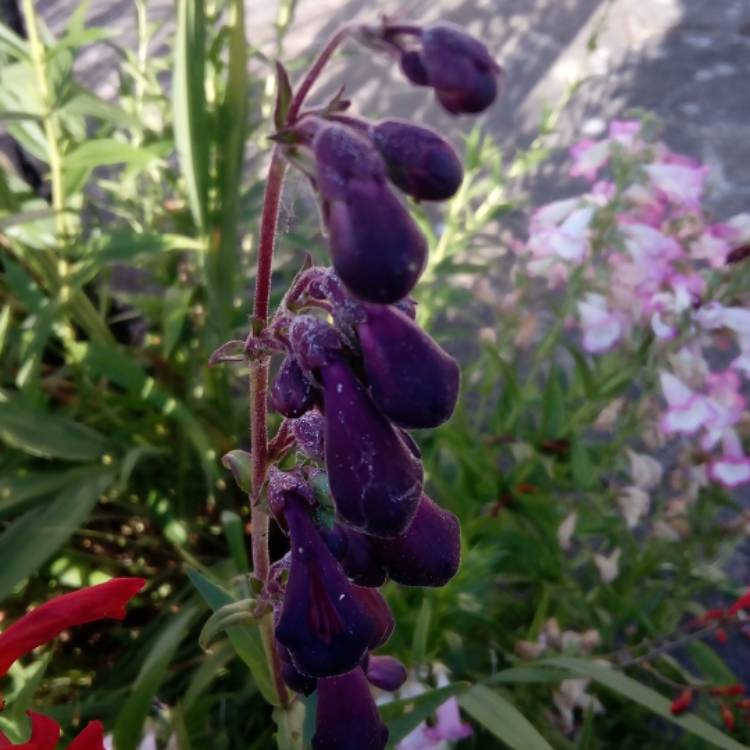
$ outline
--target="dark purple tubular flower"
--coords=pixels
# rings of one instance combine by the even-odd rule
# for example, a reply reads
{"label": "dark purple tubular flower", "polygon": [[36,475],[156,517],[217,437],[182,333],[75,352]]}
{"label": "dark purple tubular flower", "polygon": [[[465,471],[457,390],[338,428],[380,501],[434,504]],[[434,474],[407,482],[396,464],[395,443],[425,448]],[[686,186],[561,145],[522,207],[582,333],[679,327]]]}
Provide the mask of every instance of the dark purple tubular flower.
{"label": "dark purple tubular flower", "polygon": [[366,305],[367,317],[357,328],[367,380],[373,400],[388,418],[400,426],[410,428],[433,428],[446,421],[452,414],[458,397],[460,371],[457,363],[406,315],[394,307]]}
{"label": "dark purple tubular flower", "polygon": [[[324,204],[324,216],[329,233],[329,242],[333,265],[338,275],[353,295],[361,299],[382,304],[396,302],[409,294],[423,271],[427,255],[426,241],[411,216],[387,185],[384,166],[373,146],[362,136],[341,125],[331,125],[321,131],[314,144],[318,185]],[[378,168],[361,153],[369,149]]]}
{"label": "dark purple tubular flower", "polygon": [[346,550],[340,562],[349,579],[359,586],[370,587],[378,587],[384,584],[386,579],[386,571],[379,559],[375,548],[370,537],[354,529],[342,525],[341,527],[347,541]]}
{"label": "dark purple tubular flower", "polygon": [[276,645],[277,650],[281,664],[281,675],[286,685],[291,689],[298,693],[305,695],[310,695],[317,687],[317,678],[307,676],[298,671],[294,665],[288,650],[277,640]]}
{"label": "dark purple tubular flower", "polygon": [[309,516],[307,500],[291,492],[285,495],[284,515],[290,534],[291,565],[282,607],[275,633],[279,642],[288,649],[294,667],[304,675],[315,677],[336,675],[350,670],[360,662],[372,640],[381,627],[370,615],[325,544]]}
{"label": "dark purple tubular flower", "polygon": [[396,429],[378,409],[342,359],[336,359],[319,370],[323,384],[326,415],[325,454],[330,489],[340,517],[349,524],[369,534],[386,537],[398,535],[404,531],[413,517],[421,496],[422,467]]}
{"label": "dark purple tubular flower", "polygon": [[382,560],[392,580],[403,585],[437,587],[445,585],[457,572],[460,562],[460,528],[458,520],[455,515],[441,508],[428,497],[423,495],[412,523],[402,535],[389,539],[378,539],[376,543]]}
{"label": "dark purple tubular flower", "polygon": [[437,24],[424,29],[421,35],[421,49],[405,52],[401,59],[401,68],[409,80],[418,85],[428,85],[435,89],[438,100],[447,111],[453,114],[474,114],[482,112],[492,104],[497,96],[499,79],[502,71],[483,43],[458,28],[448,24]]}
{"label": "dark purple tubular flower", "polygon": [[463,179],[463,168],[459,157],[451,145],[434,131],[408,123],[390,120],[379,123],[371,128],[372,140],[384,161],[391,181],[403,191],[417,200],[434,201],[446,200],[456,193]]}
{"label": "dark purple tubular flower", "polygon": [[318,691],[315,733],[312,740],[313,750],[384,750],[388,739],[388,730],[381,720],[362,668],[357,668],[340,676],[321,679],[318,684]]}
{"label": "dark purple tubular flower", "polygon": [[407,671],[405,667],[399,660],[394,657],[386,655],[375,656],[371,654],[367,662],[366,673],[367,679],[370,683],[383,690],[391,692],[399,689],[407,679]]}
{"label": "dark purple tubular flower", "polygon": [[377,589],[357,586],[351,586],[354,596],[366,611],[375,625],[368,645],[369,650],[374,650],[384,645],[390,637],[395,626],[395,622],[391,610],[383,596]]}
{"label": "dark purple tubular flower", "polygon": [[290,356],[285,358],[271,387],[271,404],[274,410],[286,417],[291,418],[299,417],[308,411],[315,405],[316,395],[316,389],[314,385],[301,368],[296,358]]}

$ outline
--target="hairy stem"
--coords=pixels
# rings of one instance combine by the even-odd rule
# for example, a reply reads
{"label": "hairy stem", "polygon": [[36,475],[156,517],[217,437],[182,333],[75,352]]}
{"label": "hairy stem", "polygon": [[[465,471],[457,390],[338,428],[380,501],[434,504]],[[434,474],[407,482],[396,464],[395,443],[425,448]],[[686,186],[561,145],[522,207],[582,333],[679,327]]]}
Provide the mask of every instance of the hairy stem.
{"label": "hairy stem", "polygon": [[[263,585],[267,582],[270,564],[268,545],[269,515],[262,503],[262,491],[266,476],[268,459],[267,400],[269,369],[269,357],[264,357],[253,362],[250,368],[249,382],[250,400],[250,431],[252,455],[251,536],[253,574]],[[279,150],[275,148],[272,155],[266,186],[259,241],[255,295],[253,310],[253,325],[257,333],[265,328],[268,321],[272,262],[281,196],[286,166]],[[269,669],[272,675],[280,703],[285,706],[288,702],[288,693],[281,678],[279,661],[274,646],[272,624],[261,629]]]}

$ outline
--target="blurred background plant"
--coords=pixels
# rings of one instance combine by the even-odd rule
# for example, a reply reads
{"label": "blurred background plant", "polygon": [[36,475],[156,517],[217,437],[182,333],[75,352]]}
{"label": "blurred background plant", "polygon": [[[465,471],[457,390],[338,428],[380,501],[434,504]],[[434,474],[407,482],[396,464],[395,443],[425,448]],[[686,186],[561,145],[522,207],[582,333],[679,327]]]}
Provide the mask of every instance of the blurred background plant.
{"label": "blurred background plant", "polygon": [[[134,49],[120,48],[115,30],[86,27],[84,3],[55,39],[26,0],[20,17],[0,24],[0,123],[8,135],[0,166],[0,494],[0,596],[6,621],[57,591],[128,572],[149,579],[148,588],[121,631],[83,628],[36,661],[12,668],[0,730],[18,730],[32,697],[68,727],[94,717],[104,720],[118,750],[136,749],[145,735],[171,747],[266,748],[272,746],[270,714],[244,664],[258,667],[258,643],[240,626],[228,631],[232,645],[219,639],[204,653],[197,639],[206,611],[243,597],[248,501],[221,465],[221,456],[245,442],[247,399],[236,370],[207,368],[208,356],[219,343],[245,334],[274,95],[273,64],[246,38],[242,0],[180,0],[174,38],[154,56],[149,45],[156,29],[144,0],[135,0],[139,41]],[[462,399],[453,420],[421,441],[430,490],[463,521],[463,570],[449,586],[437,591],[386,589],[399,626],[390,649],[414,671],[409,694],[383,708],[394,738],[404,737],[454,693],[474,729],[460,747],[569,748],[739,747],[750,738],[738,707],[733,739],[717,730],[727,713],[706,688],[740,682],[749,672],[731,653],[742,653],[741,612],[709,621],[701,640],[687,626],[741,594],[744,569],[733,555],[748,523],[742,503],[715,482],[693,483],[690,502],[674,505],[687,489],[674,472],[706,462],[694,452],[663,448],[655,416],[663,408],[657,378],[666,356],[647,325],[629,332],[626,345],[605,354],[578,346],[574,318],[584,292],[597,288],[580,269],[551,292],[528,269],[526,250],[498,225],[524,226],[524,177],[543,162],[561,105],[549,111],[529,148],[508,158],[481,128],[464,134],[466,181],[440,223],[421,206],[412,207],[431,244],[430,265],[420,286],[420,322],[463,363]],[[276,258],[279,291],[300,266],[304,250],[325,260],[317,215],[293,180],[284,203],[288,222]],[[106,102],[76,81],[74,64],[81,49],[96,42],[114,48],[120,57],[118,97]],[[741,262],[711,270],[712,299],[738,307],[747,305],[748,267]],[[608,245],[615,209],[599,206],[579,235],[594,248]],[[696,686],[695,717],[670,711],[670,702],[687,684]],[[282,2],[276,24],[276,53],[281,55],[296,4]],[[636,168],[615,175],[622,189],[644,179]],[[625,671],[604,669],[592,656],[606,656]]]}

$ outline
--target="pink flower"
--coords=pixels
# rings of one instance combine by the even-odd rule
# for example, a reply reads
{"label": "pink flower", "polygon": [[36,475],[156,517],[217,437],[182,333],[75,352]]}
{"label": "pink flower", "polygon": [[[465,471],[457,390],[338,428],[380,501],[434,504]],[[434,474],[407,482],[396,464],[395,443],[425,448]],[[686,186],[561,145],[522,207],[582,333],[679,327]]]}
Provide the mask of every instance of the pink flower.
{"label": "pink flower", "polygon": [[644,169],[652,186],[674,204],[691,209],[699,208],[708,167],[681,163],[661,163],[645,165]]}
{"label": "pink flower", "polygon": [[583,139],[570,148],[573,164],[569,172],[572,177],[580,176],[593,182],[596,178],[598,172],[610,158],[610,144],[609,140],[596,141],[589,139]]}
{"label": "pink flower", "polygon": [[610,350],[615,346],[622,336],[624,331],[623,321],[619,315],[607,309],[607,302],[601,295],[589,294],[585,301],[579,301],[578,307],[583,333],[583,348],[590,353],[602,353]]}
{"label": "pink flower", "polygon": [[661,388],[668,405],[668,410],[662,417],[660,425],[663,432],[667,434],[677,433],[688,434],[694,434],[710,420],[712,414],[711,410],[704,396],[693,391],[679,379],[670,373],[661,371],[660,376]]}
{"label": "pink flower", "polygon": [[640,133],[641,127],[640,121],[634,120],[612,120],[609,126],[609,137],[613,140],[630,149],[635,146],[640,144],[638,137]]}
{"label": "pink flower", "polygon": [[690,246],[690,254],[695,260],[707,260],[711,267],[717,268],[723,266],[733,246],[731,238],[734,233],[731,227],[725,224],[715,224],[710,226],[706,226],[700,236]]}
{"label": "pink flower", "polygon": [[746,399],[740,393],[741,385],[740,380],[736,373],[731,370],[721,373],[712,373],[707,378],[708,394],[706,401],[710,411],[710,415],[706,423],[706,433],[701,442],[702,447],[706,450],[713,448],[723,437],[727,431],[739,421],[746,409],[747,405]]}
{"label": "pink flower", "polygon": [[750,458],[744,454],[739,438],[734,430],[727,430],[724,434],[722,442],[723,455],[712,461],[709,467],[709,475],[717,482],[730,489],[750,481]]}

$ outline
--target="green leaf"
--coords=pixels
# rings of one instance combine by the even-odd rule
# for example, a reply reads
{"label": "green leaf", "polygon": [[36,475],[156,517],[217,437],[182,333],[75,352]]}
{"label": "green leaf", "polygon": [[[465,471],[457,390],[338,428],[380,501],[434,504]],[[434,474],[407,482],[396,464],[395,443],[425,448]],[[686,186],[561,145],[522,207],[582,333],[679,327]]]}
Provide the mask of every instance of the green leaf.
{"label": "green leaf", "polygon": [[476,685],[458,697],[459,703],[465,711],[507,746],[516,750],[552,750],[551,746],[517,708],[496,692],[483,685]]}
{"label": "green leaf", "polygon": [[231,472],[238,487],[248,495],[252,489],[252,456],[249,452],[239,449],[235,449],[225,454],[222,458],[222,465]]}
{"label": "green leaf", "polygon": [[242,520],[238,515],[230,511],[224,510],[221,515],[221,520],[234,565],[238,573],[244,574],[250,571],[250,565],[247,552],[247,541]]}
{"label": "green leaf", "polygon": [[208,687],[219,675],[221,671],[235,655],[230,643],[224,642],[215,648],[192,674],[188,688],[183,697],[182,704],[185,711],[189,711],[193,704]]}
{"label": "green leaf", "polygon": [[468,689],[471,684],[464,682],[458,682],[443,687],[429,690],[417,696],[393,701],[380,706],[380,714],[383,721],[387,724],[389,732],[389,745],[393,746],[409,734],[423,721],[433,714],[438,707],[451,697]]}
{"label": "green leaf", "polygon": [[713,648],[701,641],[695,641],[686,646],[691,660],[699,670],[705,680],[716,685],[725,685],[734,684],[739,681],[737,677]]}
{"label": "green leaf", "polygon": [[627,699],[692,733],[715,746],[724,750],[749,750],[746,746],[729,737],[695,715],[689,714],[674,717],[670,711],[670,701],[649,687],[616,670],[586,660],[569,657],[556,657],[544,660],[541,664],[568,670],[576,675],[587,677]]}
{"label": "green leaf", "polygon": [[66,170],[83,169],[92,169],[100,166],[124,163],[128,165],[143,168],[160,158],[152,151],[147,148],[140,148],[124,142],[110,138],[101,138],[86,141],[70,152],[65,157],[64,165]]}
{"label": "green leaf", "polygon": [[415,624],[413,638],[412,653],[415,663],[420,664],[425,663],[430,624],[432,611],[431,602],[426,594],[422,600],[420,611]]}
{"label": "green leaf", "polygon": [[169,664],[199,611],[197,605],[184,606],[180,613],[172,619],[161,630],[142,666],[136,679],[129,689],[129,696],[118,714],[114,728],[114,743],[118,750],[135,750],[141,741],[143,724],[149,712],[155,696],[166,675]]}
{"label": "green leaf", "polygon": [[501,671],[490,676],[485,682],[488,684],[508,684],[559,683],[570,675],[567,671],[536,667],[513,667]]}
{"label": "green leaf", "polygon": [[240,213],[242,190],[241,183],[249,114],[248,53],[245,35],[244,0],[229,0],[228,63],[224,97],[217,113],[218,131],[217,154],[217,180],[220,199],[217,204],[220,213],[217,218],[218,240],[204,257],[207,288],[212,315],[209,319],[212,326],[211,332],[215,342],[227,338],[230,331],[237,276]]}
{"label": "green leaf", "polygon": [[[234,625],[227,628],[228,637],[238,655],[248,667],[260,692],[269,703],[276,704],[277,700],[267,665],[259,627],[255,626],[246,626]],[[215,612],[222,607],[236,602],[236,599],[220,586],[210,580],[194,569],[187,569],[188,576],[195,587],[208,606]]]}
{"label": "green leaf", "polygon": [[0,519],[8,518],[19,514],[65,487],[87,478],[91,479],[96,475],[107,472],[102,465],[85,465],[71,470],[60,472],[36,472],[20,476],[7,476],[0,478]]}
{"label": "green leaf", "polygon": [[163,320],[162,326],[163,332],[162,348],[165,358],[169,358],[180,337],[190,305],[194,289],[173,287],[168,288],[164,297]]}
{"label": "green leaf", "polygon": [[112,480],[112,474],[103,473],[86,479],[61,493],[55,500],[44,506],[30,511],[8,526],[0,538],[0,547],[3,551],[3,564],[0,568],[0,601],[8,596],[17,585],[32,575],[83,525],[101,496]]}
{"label": "green leaf", "polygon": [[205,33],[206,23],[203,0],[179,0],[174,55],[175,59],[173,77],[173,116],[176,145],[182,173],[185,179],[190,207],[196,226],[204,233],[207,227],[209,170],[208,127],[205,92],[205,60],[206,56]]}
{"label": "green leaf", "polygon": [[107,444],[103,436],[91,429],[66,418],[25,407],[16,402],[0,402],[0,438],[12,446],[32,455],[76,461],[91,461],[99,459],[106,450]]}
{"label": "green leaf", "polygon": [[222,606],[213,612],[202,628],[199,637],[199,644],[203,650],[208,650],[211,643],[217,636],[227,631],[229,627],[248,624],[253,625],[257,624],[258,618],[254,611],[256,601],[252,599],[243,599]]}
{"label": "green leaf", "polygon": [[287,71],[281,62],[276,61],[276,75],[277,89],[274,113],[274,123],[277,130],[280,130],[285,127],[287,114],[293,95],[291,84]]}
{"label": "green leaf", "polygon": [[564,397],[560,385],[559,372],[553,367],[550,371],[543,396],[542,413],[542,423],[541,430],[544,438],[557,438],[561,436],[565,426],[564,412],[565,408]]}

